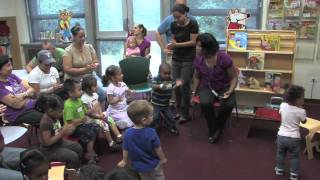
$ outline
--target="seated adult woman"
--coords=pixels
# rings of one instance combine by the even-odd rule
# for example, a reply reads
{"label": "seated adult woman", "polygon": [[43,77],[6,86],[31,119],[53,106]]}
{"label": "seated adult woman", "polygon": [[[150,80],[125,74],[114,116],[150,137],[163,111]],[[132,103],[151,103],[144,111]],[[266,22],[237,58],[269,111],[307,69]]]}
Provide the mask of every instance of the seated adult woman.
{"label": "seated adult woman", "polygon": [[[79,26],[74,26],[71,30],[73,37],[73,43],[65,49],[65,53],[63,57],[63,67],[65,74],[63,79],[75,79],[73,80],[81,81],[83,77],[93,75],[99,80],[101,81],[99,77],[97,77],[95,71],[99,64],[98,58],[94,49],[92,45],[85,43],[85,33],[84,29]],[[101,87],[103,83],[98,83],[98,89],[99,101],[102,102],[106,100],[106,96],[104,92]]]}
{"label": "seated adult woman", "polygon": [[42,93],[49,94],[57,92],[62,89],[62,84],[60,84],[59,74],[56,68],[51,65],[56,62],[52,55],[50,51],[46,50],[41,50],[37,55],[37,60],[39,61],[39,65],[38,65],[30,72],[29,79],[29,85],[33,88],[35,89],[36,94]]}
{"label": "seated adult woman", "polygon": [[0,58],[0,102],[8,106],[5,112],[5,119],[9,121],[10,123],[15,124],[27,123],[30,124],[37,124],[41,121],[42,114],[34,109],[35,105],[35,100],[32,98],[35,92],[33,88],[30,87],[25,83],[18,77],[12,73],[12,63],[7,55],[2,55]]}
{"label": "seated adult woman", "polygon": [[[237,74],[231,58],[225,53],[219,50],[219,45],[215,37],[208,33],[204,33],[199,35],[196,40],[196,47],[197,55],[194,61],[195,70],[194,79],[193,77],[192,98],[193,98],[197,89],[200,97],[200,104],[209,129],[209,143],[214,143],[218,141],[223,130],[226,119],[230,116],[235,102],[235,96],[234,92],[237,82]],[[213,104],[214,100],[220,103],[219,109],[215,111]]]}
{"label": "seated adult woman", "polygon": [[[139,25],[134,26],[131,31],[132,31],[133,34],[132,34],[135,38],[140,51],[140,56],[142,57],[151,58],[150,52],[150,48],[151,44],[150,41],[145,38],[145,37],[147,34],[147,29],[141,24],[137,24]],[[126,53],[127,52],[124,52],[124,58]],[[125,47],[124,51],[125,49],[126,51],[127,47]],[[124,45],[126,46],[128,45]]]}

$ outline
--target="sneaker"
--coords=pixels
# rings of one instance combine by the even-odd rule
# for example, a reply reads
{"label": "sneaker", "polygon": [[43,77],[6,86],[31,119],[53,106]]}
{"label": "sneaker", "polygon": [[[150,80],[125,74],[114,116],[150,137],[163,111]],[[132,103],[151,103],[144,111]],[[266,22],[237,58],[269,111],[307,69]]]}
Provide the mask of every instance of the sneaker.
{"label": "sneaker", "polygon": [[275,167],[275,172],[277,176],[283,176],[284,174],[284,169],[280,169],[277,167]]}
{"label": "sneaker", "polygon": [[209,136],[208,141],[208,143],[213,144],[214,142],[214,138],[211,136]]}
{"label": "sneaker", "polygon": [[298,174],[290,172],[290,180],[298,180]]}
{"label": "sneaker", "polygon": [[109,146],[109,150],[112,152],[117,152],[121,150],[122,149],[120,144],[115,143],[111,143],[113,144]]}
{"label": "sneaker", "polygon": [[178,122],[179,124],[183,124],[188,122],[191,120],[189,118],[181,117],[180,117]]}
{"label": "sneaker", "polygon": [[177,128],[175,127],[170,129],[169,128],[169,132],[175,136],[178,136],[179,134],[179,132]]}

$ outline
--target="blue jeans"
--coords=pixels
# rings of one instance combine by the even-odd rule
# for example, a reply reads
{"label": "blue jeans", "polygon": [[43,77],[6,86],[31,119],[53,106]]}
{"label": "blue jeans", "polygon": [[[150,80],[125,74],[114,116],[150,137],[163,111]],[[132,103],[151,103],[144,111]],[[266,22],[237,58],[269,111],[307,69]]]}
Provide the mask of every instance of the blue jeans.
{"label": "blue jeans", "polygon": [[93,74],[93,75],[97,80],[97,85],[98,89],[97,91],[98,97],[98,101],[101,103],[105,103],[105,102],[107,98],[106,91],[106,87],[103,87],[102,80],[96,73],[95,71]]}
{"label": "blue jeans", "polygon": [[160,112],[164,115],[164,119],[167,127],[168,127],[168,129],[176,128],[175,122],[172,111],[171,110],[169,106],[163,106],[153,105],[154,109],[153,114],[153,121],[151,125],[152,128],[156,128],[159,127],[160,121],[161,120],[160,116]]}
{"label": "blue jeans", "polygon": [[[11,180],[22,180],[23,178],[21,172],[15,170],[18,169],[20,158],[20,153],[26,149],[21,148],[17,148],[5,147],[3,151],[0,154],[1,155],[0,162],[0,179]],[[8,166],[6,167],[1,167],[3,166],[2,164],[4,163],[4,166]]]}
{"label": "blue jeans", "polygon": [[276,164],[277,168],[282,169],[284,169],[284,163],[285,161],[286,153],[289,152],[290,158],[290,172],[294,173],[298,175],[299,173],[299,155],[301,147],[301,138],[292,138],[278,135],[277,142],[277,151]]}

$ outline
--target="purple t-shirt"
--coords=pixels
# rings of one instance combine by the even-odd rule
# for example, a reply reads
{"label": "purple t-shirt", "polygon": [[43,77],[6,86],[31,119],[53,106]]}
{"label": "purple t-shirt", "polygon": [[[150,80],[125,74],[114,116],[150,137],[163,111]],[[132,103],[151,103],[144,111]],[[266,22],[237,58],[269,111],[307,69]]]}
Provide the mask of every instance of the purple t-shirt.
{"label": "purple t-shirt", "polygon": [[[12,74],[7,77],[8,81],[6,82],[0,81],[0,102],[4,104],[2,100],[3,98],[9,94],[13,94],[14,95],[22,93],[26,91],[26,90],[22,84],[21,83],[21,79],[15,75],[13,74]],[[17,117],[26,111],[35,107],[35,100],[30,100],[32,99],[28,100],[24,107],[20,109],[16,109],[9,106],[7,106],[7,108],[5,112],[5,119],[9,121],[9,122],[13,122],[15,121]]]}
{"label": "purple t-shirt", "polygon": [[215,66],[211,69],[207,67],[205,60],[203,56],[196,56],[195,60],[194,61],[194,66],[200,75],[200,88],[208,88],[210,87],[216,91],[220,92],[224,92],[225,91],[229,88],[230,84],[230,80],[231,80],[228,74],[227,69],[232,66],[233,66],[233,62],[229,55],[221,51],[219,51],[217,55],[217,61]]}
{"label": "purple t-shirt", "polygon": [[146,56],[145,52],[147,48],[149,48],[151,44],[150,41],[145,38],[144,39],[140,45],[138,46],[140,50],[140,56],[145,57]]}

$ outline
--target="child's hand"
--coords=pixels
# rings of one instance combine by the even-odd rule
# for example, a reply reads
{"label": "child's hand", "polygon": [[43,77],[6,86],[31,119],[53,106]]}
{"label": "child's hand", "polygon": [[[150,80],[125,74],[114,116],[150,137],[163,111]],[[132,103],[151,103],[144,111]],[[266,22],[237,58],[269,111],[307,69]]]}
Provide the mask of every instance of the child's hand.
{"label": "child's hand", "polygon": [[123,160],[122,160],[116,165],[119,167],[124,168],[126,166],[126,162]]}
{"label": "child's hand", "polygon": [[176,82],[176,86],[181,86],[183,83],[184,82],[180,79],[177,79]]}
{"label": "child's hand", "polygon": [[106,116],[102,113],[101,112],[100,117],[99,119],[104,120],[106,119]]}
{"label": "child's hand", "polygon": [[163,165],[167,163],[167,159],[166,158],[161,160],[160,160],[159,164],[160,162],[160,165]]}
{"label": "child's hand", "polygon": [[74,125],[70,124],[65,124],[67,125],[64,125],[61,131],[62,131],[63,135],[69,136],[69,135],[73,134],[73,133],[75,129]]}

